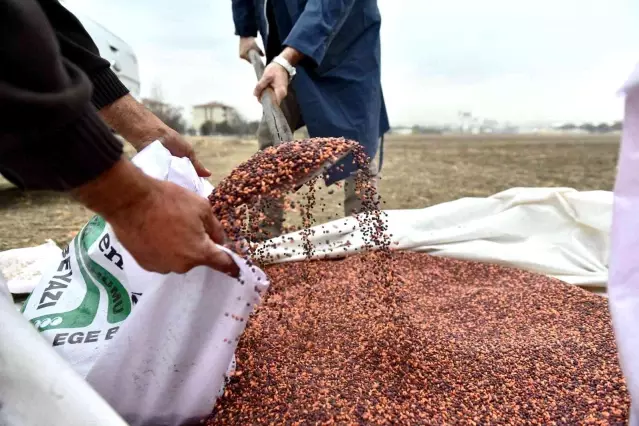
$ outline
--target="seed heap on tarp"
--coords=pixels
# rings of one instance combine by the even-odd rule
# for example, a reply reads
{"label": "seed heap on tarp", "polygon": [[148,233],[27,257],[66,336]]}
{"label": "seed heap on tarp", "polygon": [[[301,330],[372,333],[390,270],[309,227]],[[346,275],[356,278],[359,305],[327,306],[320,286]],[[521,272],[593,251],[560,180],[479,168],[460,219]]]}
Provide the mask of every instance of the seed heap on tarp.
{"label": "seed heap on tarp", "polygon": [[240,340],[237,353],[237,371],[210,419],[210,425],[303,424],[434,424],[469,425],[492,424],[625,424],[628,417],[629,396],[619,367],[607,300],[548,277],[503,267],[434,257],[418,253],[394,253],[390,259],[394,273],[391,286],[369,267],[381,261],[379,251],[335,262],[311,261],[279,264],[266,267],[272,286]]}

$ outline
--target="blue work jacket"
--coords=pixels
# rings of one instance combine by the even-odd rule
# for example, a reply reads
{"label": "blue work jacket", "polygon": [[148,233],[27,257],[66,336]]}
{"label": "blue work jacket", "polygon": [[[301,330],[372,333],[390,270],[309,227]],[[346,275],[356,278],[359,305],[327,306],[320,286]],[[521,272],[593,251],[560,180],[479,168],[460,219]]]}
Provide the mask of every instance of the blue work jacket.
{"label": "blue work jacket", "polygon": [[[383,149],[380,139],[390,128],[382,92],[380,75],[381,67],[380,29],[381,17],[376,0],[267,0],[272,2],[277,31],[283,46],[289,46],[303,53],[306,58],[298,65],[296,76],[292,82],[303,119],[311,137],[343,137],[358,141],[372,158]],[[265,9],[265,0],[232,0],[232,6],[236,35],[244,37],[256,37],[259,31],[266,47],[269,32]],[[331,184],[347,177],[356,170],[351,157],[340,163],[344,170],[331,169],[326,183]],[[380,169],[383,156],[380,152]]]}

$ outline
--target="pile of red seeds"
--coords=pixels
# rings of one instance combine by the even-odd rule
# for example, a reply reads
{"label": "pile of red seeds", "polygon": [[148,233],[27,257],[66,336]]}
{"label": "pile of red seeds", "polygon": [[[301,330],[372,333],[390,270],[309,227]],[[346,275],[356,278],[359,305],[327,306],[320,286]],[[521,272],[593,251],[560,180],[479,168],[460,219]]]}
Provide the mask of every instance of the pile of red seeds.
{"label": "pile of red seeds", "polygon": [[[329,138],[292,142],[262,151],[233,171],[209,197],[216,215],[233,241],[254,240],[264,222],[264,206],[292,191],[301,176],[327,162],[341,157],[347,150],[354,150],[353,160],[361,170],[356,186],[365,206],[357,221],[366,238],[364,250],[378,250],[339,261],[307,261],[266,267],[272,286],[241,338],[237,355],[239,368],[211,416],[211,424],[299,424],[303,423],[376,424],[625,424],[630,400],[617,361],[616,347],[605,300],[547,277],[502,267],[432,257],[415,253],[392,253],[389,249],[390,238],[375,189],[368,184],[366,155],[356,142]],[[302,247],[308,259],[315,255],[310,236],[323,230],[311,227],[314,223],[312,212],[317,202],[312,181],[299,211],[303,214]],[[263,265],[280,259],[270,259],[269,250],[293,236],[287,235],[250,248],[250,259]]]}
{"label": "pile of red seeds", "polygon": [[[265,269],[271,280],[271,288],[241,338],[237,353],[237,371],[211,416],[210,424],[453,424],[457,425],[504,424],[625,424],[628,416],[629,397],[619,366],[606,300],[556,280],[523,271],[479,263],[438,258],[418,253],[395,253],[389,257],[378,251],[337,261],[310,261],[274,265]],[[370,267],[383,261],[391,264],[394,275],[390,284]]]}

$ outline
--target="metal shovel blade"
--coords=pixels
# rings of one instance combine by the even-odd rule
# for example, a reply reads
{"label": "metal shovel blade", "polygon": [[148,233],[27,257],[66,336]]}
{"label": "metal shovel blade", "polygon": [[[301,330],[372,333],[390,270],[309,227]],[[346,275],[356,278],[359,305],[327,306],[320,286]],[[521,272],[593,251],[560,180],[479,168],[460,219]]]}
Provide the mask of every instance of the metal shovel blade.
{"label": "metal shovel blade", "polygon": [[353,151],[349,149],[349,150],[334,160],[329,160],[325,162],[315,171],[311,171],[308,175],[301,178],[295,186],[293,191],[296,192],[303,186],[313,179],[321,175],[333,166],[341,161],[349,155]]}
{"label": "metal shovel blade", "polygon": [[[274,101],[274,92],[268,87],[262,94],[261,102],[267,127],[275,146],[293,140],[293,134],[280,107]],[[313,179],[324,173],[330,168],[344,159],[352,151],[349,150],[335,160],[331,160],[327,161],[316,170],[301,178],[294,187],[294,192],[296,192],[303,186]],[[250,61],[254,68],[257,79],[260,80],[263,74],[265,67],[258,52],[252,49],[248,54]]]}

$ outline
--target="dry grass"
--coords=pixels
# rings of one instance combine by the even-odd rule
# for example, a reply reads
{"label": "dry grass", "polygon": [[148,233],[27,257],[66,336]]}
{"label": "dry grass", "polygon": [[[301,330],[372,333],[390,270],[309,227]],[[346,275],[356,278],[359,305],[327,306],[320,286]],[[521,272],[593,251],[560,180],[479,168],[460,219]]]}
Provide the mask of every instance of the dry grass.
{"label": "dry grass", "polygon": [[[581,190],[612,189],[618,150],[618,136],[463,136],[389,137],[386,142],[381,193],[388,209],[419,208],[468,196],[486,196],[513,187],[571,187]],[[63,195],[52,193],[22,193],[0,178],[0,250],[40,244],[49,237],[61,245],[68,242],[91,215],[88,211]],[[233,167],[249,157],[256,150],[256,142],[248,140],[197,138],[191,139],[201,159],[213,172],[212,183],[216,182],[229,173]],[[316,212],[317,221],[323,221],[340,214],[342,193],[338,190],[331,196],[324,187],[320,192],[328,207],[326,212]]]}

